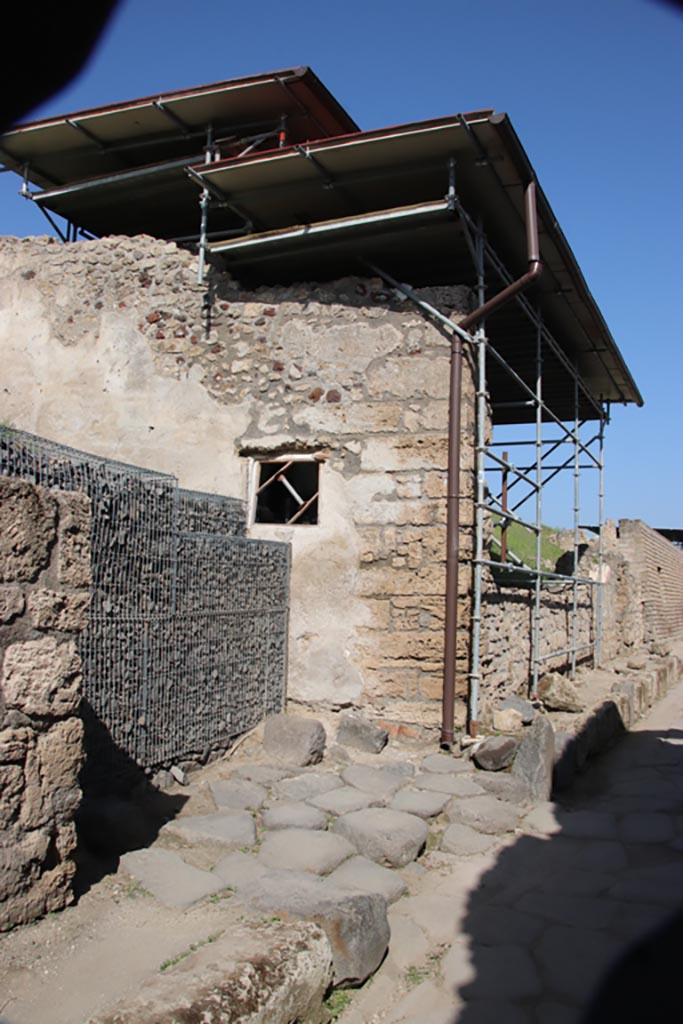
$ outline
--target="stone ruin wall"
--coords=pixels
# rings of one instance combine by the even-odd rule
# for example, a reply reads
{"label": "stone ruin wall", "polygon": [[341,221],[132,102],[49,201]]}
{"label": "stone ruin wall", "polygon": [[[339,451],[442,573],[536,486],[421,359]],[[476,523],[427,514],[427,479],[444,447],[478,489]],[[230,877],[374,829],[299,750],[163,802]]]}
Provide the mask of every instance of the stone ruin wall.
{"label": "stone ruin wall", "polygon": [[81,663],[76,647],[76,635],[85,627],[88,615],[90,572],[90,509],[88,499],[79,494],[52,491],[23,482],[0,477],[0,932],[70,903],[76,841],[74,817],[81,795],[78,778],[83,756],[83,725],[78,713],[81,695]]}
{"label": "stone ruin wall", "polygon": [[[613,522],[606,523],[604,532],[601,659],[603,663],[652,643],[682,638],[683,634],[683,552],[641,521],[621,520],[617,529]],[[490,702],[496,697],[514,693],[525,694],[532,667],[531,635],[534,610],[533,588],[500,588],[489,578],[485,591],[482,666],[486,699]],[[572,640],[572,589],[570,584],[554,591],[543,590],[541,602],[541,655],[569,647]],[[579,645],[594,642],[596,635],[597,599],[594,587],[580,586],[578,593],[578,641]],[[589,541],[578,570],[582,575],[597,579],[599,570],[596,540]],[[567,658],[560,656],[543,662],[544,670],[566,669]],[[582,657],[592,664],[591,652],[585,652]]]}
{"label": "stone ruin wall", "polygon": [[[445,500],[449,342],[438,329],[376,280],[350,278],[332,283],[246,289],[212,268],[205,286],[196,284],[196,258],[172,244],[140,236],[63,245],[53,239],[0,239],[0,341],[8,355],[0,371],[1,419],[31,432],[97,453],[176,474],[182,486],[246,498],[248,453],[324,450],[330,454],[321,471],[320,521],[317,526],[282,527],[257,525],[251,535],[292,542],[289,698],[329,706],[370,703],[387,720],[436,725],[440,714],[445,543]],[[472,551],[471,500],[462,502],[462,559],[458,678],[466,680]],[[469,366],[464,371],[462,490],[471,499],[473,480],[473,385]],[[422,294],[455,316],[471,307],[468,288],[426,289]]]}
{"label": "stone ruin wall", "polygon": [[656,531],[640,520],[621,520],[619,524],[620,545],[633,566],[637,585],[640,592],[644,640],[648,642],[679,639],[683,638],[683,552]]}

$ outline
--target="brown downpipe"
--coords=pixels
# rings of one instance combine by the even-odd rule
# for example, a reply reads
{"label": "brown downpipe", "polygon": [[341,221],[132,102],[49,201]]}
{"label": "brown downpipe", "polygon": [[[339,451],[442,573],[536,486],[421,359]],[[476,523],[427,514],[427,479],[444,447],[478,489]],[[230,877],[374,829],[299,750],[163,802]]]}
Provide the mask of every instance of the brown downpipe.
{"label": "brown downpipe", "polygon": [[[460,512],[460,436],[462,389],[462,339],[454,333],[451,345],[449,409],[448,456],[446,590],[441,746],[450,749],[454,742],[455,670],[457,648]],[[538,238],[535,183],[531,181],[525,190],[525,210],[528,269],[525,274],[459,321],[459,327],[466,331],[538,279],[542,271]],[[474,737],[477,730],[477,722],[469,720],[469,734]]]}

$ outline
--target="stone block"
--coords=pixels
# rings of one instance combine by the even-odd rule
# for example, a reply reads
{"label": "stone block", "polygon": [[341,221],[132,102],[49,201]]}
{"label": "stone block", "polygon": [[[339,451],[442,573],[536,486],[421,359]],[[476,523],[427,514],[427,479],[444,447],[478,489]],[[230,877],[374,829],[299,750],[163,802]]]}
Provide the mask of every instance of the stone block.
{"label": "stone block", "polygon": [[428,834],[428,827],[422,819],[406,813],[382,808],[375,808],[348,813],[338,818],[333,826],[333,831],[349,840],[359,853],[378,863],[394,867],[402,867],[416,858],[426,842]]}
{"label": "stone block", "polygon": [[153,848],[125,853],[120,860],[120,869],[129,875],[165,906],[185,908],[225,888],[227,884],[216,875],[199,869],[186,863],[180,856],[172,851],[158,848]]}
{"label": "stone block", "polygon": [[57,496],[59,508],[59,516],[57,564],[59,582],[71,587],[87,587],[91,584],[90,543],[91,522],[90,499],[80,492],[59,492]]}
{"label": "stone block", "polygon": [[521,731],[524,726],[523,715],[517,708],[507,708],[505,709],[494,709],[492,712],[492,725],[494,730],[503,733],[517,733]]}
{"label": "stone block", "polygon": [[0,582],[33,581],[47,565],[56,534],[56,502],[51,493],[45,489],[24,481],[0,476]]}
{"label": "stone block", "polygon": [[404,788],[395,795],[389,805],[390,809],[404,812],[424,819],[428,819],[436,816],[442,811],[449,799],[449,794]]}
{"label": "stone block", "polygon": [[467,825],[460,823],[452,823],[441,836],[440,847],[444,852],[459,856],[470,856],[483,853],[491,847],[494,841],[493,836],[481,832]]}
{"label": "stone block", "polygon": [[49,635],[40,639],[14,644],[7,648],[4,659],[1,684],[1,688],[7,708],[15,709],[29,716],[50,716],[61,717],[74,714],[77,710],[81,700],[81,662],[72,639],[61,643]]}
{"label": "stone block", "polygon": [[377,969],[387,950],[390,935],[385,898],[375,893],[363,893],[335,887],[315,879],[308,881],[295,878],[289,880],[265,876],[241,889],[240,899],[264,913],[284,915],[315,922],[323,929],[332,947],[335,987],[359,985]]}
{"label": "stone block", "polygon": [[536,716],[537,712],[532,703],[532,702],[514,694],[506,697],[500,702],[499,707],[502,710],[513,709],[521,713],[523,725],[530,725]]}
{"label": "stone block", "polygon": [[305,801],[317,796],[339,789],[344,785],[339,775],[334,772],[313,772],[293,778],[286,778],[275,784],[272,789],[273,797],[278,800]]}
{"label": "stone block", "polygon": [[558,673],[553,672],[545,675],[538,680],[537,692],[540,699],[548,710],[578,713],[585,709],[578,688],[565,677]]}
{"label": "stone block", "polygon": [[512,774],[526,785],[530,798],[535,801],[547,801],[551,794],[554,759],[554,735],[553,728],[549,720],[543,716],[538,716],[530,726],[525,730],[511,769]]}
{"label": "stone block", "polygon": [[245,810],[259,810],[263,805],[268,792],[260,785],[253,781],[236,779],[238,780],[217,780],[209,784],[216,806],[220,809]]}
{"label": "stone block", "polygon": [[445,814],[452,823],[464,824],[480,832],[488,834],[500,834],[512,831],[516,828],[520,815],[520,810],[515,806],[507,803],[490,794],[463,799],[454,798],[446,805]]}
{"label": "stone block", "polygon": [[263,814],[262,819],[263,827],[268,830],[296,829],[317,830],[325,830],[327,823],[327,816],[323,811],[306,803],[294,801],[284,801],[272,804]]}
{"label": "stone block", "polygon": [[[473,755],[473,760],[478,767],[486,771],[499,771],[511,766],[520,743],[520,739],[509,736],[490,736],[483,740],[476,748]],[[520,715],[515,711],[503,713],[512,713]]]}
{"label": "stone block", "polygon": [[344,782],[372,795],[388,799],[392,797],[406,782],[406,778],[385,768],[378,768],[361,765],[352,765],[342,770],[341,777]]}
{"label": "stone block", "polygon": [[382,866],[364,857],[358,855],[350,858],[343,863],[328,876],[325,884],[381,895],[390,904],[399,899],[407,891],[407,885],[398,873]]}
{"label": "stone block", "polygon": [[259,852],[259,860],[268,867],[322,875],[329,873],[355,853],[355,847],[343,836],[321,831],[293,828],[274,831],[266,834]]}
{"label": "stone block", "polygon": [[252,846],[256,841],[256,832],[253,817],[246,811],[226,811],[221,813],[182,817],[168,823],[162,827],[161,832],[174,836],[190,843],[209,842],[232,849],[238,849],[244,846]]}
{"label": "stone block", "polygon": [[7,585],[0,585],[0,624],[5,624],[9,623],[22,614],[25,608],[25,600],[23,592],[21,588],[17,586]]}
{"label": "stone block", "polygon": [[463,798],[472,797],[482,795],[483,791],[476,781],[476,777],[461,773],[455,775],[420,773],[415,778],[413,782],[415,787],[437,793]]}
{"label": "stone block", "polygon": [[318,763],[322,760],[326,743],[325,729],[320,721],[281,713],[268,717],[265,724],[263,745],[265,752],[276,760],[299,766],[305,766]]}
{"label": "stone block", "polygon": [[344,786],[310,798],[307,800],[312,806],[332,815],[338,815],[375,806],[382,806],[384,802],[383,797],[364,792],[354,786]]}
{"label": "stone block", "polygon": [[36,629],[51,629],[74,632],[83,630],[87,624],[90,601],[90,594],[86,591],[71,593],[59,592],[46,589],[38,589],[31,592],[28,597],[28,609]]}
{"label": "stone block", "polygon": [[389,737],[387,731],[375,725],[362,715],[356,712],[342,714],[339,727],[337,731],[337,742],[344,745],[370,753],[379,753],[386,746]]}

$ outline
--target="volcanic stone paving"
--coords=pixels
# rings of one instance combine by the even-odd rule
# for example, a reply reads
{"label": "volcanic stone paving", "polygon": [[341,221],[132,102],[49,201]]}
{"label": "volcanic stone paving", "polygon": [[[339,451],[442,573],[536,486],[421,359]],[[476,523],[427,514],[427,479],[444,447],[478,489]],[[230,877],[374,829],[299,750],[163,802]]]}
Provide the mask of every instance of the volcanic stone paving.
{"label": "volcanic stone paving", "polygon": [[153,847],[125,855],[120,866],[164,904],[184,907],[228,889],[252,911],[316,921],[324,928],[332,945],[335,984],[356,985],[374,973],[372,980],[354,994],[340,1019],[345,1024],[490,1024],[575,1024],[603,971],[634,938],[665,920],[683,891],[683,729],[683,695],[677,687],[574,788],[563,802],[532,805],[510,775],[477,770],[469,759],[386,750],[359,763],[327,766],[334,754],[317,767],[289,769],[271,764],[224,766],[225,777],[205,785],[205,813],[184,815],[165,825]]}

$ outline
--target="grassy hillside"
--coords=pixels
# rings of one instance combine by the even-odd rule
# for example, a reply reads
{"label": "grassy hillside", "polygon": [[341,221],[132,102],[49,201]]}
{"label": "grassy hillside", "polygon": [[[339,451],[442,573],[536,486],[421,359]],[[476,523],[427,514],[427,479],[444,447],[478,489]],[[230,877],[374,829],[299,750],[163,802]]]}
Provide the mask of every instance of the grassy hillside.
{"label": "grassy hillside", "polygon": [[[516,523],[511,523],[507,530],[507,541],[508,551],[528,567],[536,567],[536,533]],[[557,542],[557,531],[551,527],[542,526],[541,548],[542,569],[550,571],[554,570],[556,563],[565,550]],[[493,542],[491,546],[491,556],[493,560],[498,560],[500,556],[500,538],[501,534],[500,521],[493,526]]]}

